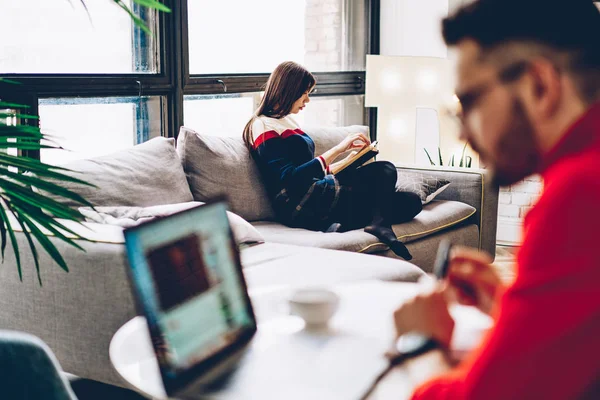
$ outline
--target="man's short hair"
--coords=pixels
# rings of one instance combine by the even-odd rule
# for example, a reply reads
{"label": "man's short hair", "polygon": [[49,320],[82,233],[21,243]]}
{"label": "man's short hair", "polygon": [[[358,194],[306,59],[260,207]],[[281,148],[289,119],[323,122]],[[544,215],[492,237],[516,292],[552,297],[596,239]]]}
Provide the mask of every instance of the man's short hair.
{"label": "man's short hair", "polygon": [[[588,75],[587,82],[595,86],[600,69],[600,12],[593,0],[477,0],[458,9],[455,13],[444,20],[442,26],[444,39],[448,45],[455,45],[466,39],[471,39],[478,43],[484,53],[489,52],[506,44],[522,43],[531,45],[532,50],[537,45],[569,56],[569,68],[574,75]],[[597,96],[599,88],[586,87],[584,97]]]}

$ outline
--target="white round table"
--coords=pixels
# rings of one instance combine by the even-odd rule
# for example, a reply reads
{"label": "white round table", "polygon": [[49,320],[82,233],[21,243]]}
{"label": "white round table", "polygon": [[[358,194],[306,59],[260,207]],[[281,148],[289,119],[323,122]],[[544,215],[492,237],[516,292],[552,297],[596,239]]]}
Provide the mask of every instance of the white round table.
{"label": "white round table", "polygon": [[[335,285],[331,288],[340,296],[340,307],[327,329],[318,332],[304,331],[304,322],[297,317],[289,316],[285,300],[293,288],[280,286],[261,288],[250,291],[252,301],[258,324],[258,332],[252,342],[253,347],[266,348],[273,342],[282,338],[299,337],[304,341],[327,337],[333,338],[342,337],[371,338],[376,345],[362,352],[378,352],[383,360],[383,353],[393,343],[394,335],[392,313],[403,301],[413,296],[419,289],[417,284],[374,281],[361,282]],[[115,333],[110,344],[110,358],[114,368],[131,387],[146,397],[157,399],[167,399],[144,317],[137,316],[125,324]],[[455,340],[459,347],[471,346],[491,323],[488,318],[473,310],[458,306],[450,310],[457,320]],[[348,358],[348,354],[339,354],[339,356]]]}

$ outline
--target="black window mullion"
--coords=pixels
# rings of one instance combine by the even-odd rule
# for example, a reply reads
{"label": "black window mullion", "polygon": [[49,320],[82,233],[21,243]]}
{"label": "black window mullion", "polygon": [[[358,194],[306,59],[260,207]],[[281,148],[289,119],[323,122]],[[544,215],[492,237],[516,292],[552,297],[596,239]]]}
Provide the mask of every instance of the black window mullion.
{"label": "black window mullion", "polygon": [[176,137],[178,133],[179,128],[183,123],[183,91],[184,79],[183,75],[184,67],[184,56],[183,52],[187,52],[187,45],[184,46],[184,36],[187,43],[187,21],[184,20],[187,14],[187,4],[186,0],[172,0],[168,3],[172,11],[168,14],[165,14],[164,23],[164,36],[165,51],[163,52],[166,69],[172,86],[167,98],[166,106],[167,114],[167,128],[165,133],[167,137]]}
{"label": "black window mullion", "polygon": [[[267,81],[269,74],[256,74],[234,75],[191,76],[185,88],[185,94],[214,94],[237,93],[256,92],[262,90]],[[325,95],[341,95],[364,94],[364,89],[365,72],[361,71],[352,71],[348,72],[328,72],[314,73],[317,80],[316,94],[320,96]]]}
{"label": "black window mullion", "polygon": [[[381,7],[380,0],[364,0],[368,3],[366,5],[367,15],[368,37],[368,54],[375,55],[380,54],[380,19],[381,13],[380,9]],[[373,141],[377,139],[377,107],[369,107],[365,108],[366,120],[369,127],[371,139]]]}

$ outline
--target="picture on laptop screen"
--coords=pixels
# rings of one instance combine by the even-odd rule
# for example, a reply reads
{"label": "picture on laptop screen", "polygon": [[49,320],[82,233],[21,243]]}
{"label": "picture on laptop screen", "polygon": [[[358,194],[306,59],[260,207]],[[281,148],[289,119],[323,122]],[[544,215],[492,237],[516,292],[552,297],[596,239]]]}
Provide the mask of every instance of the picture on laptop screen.
{"label": "picture on laptop screen", "polygon": [[249,330],[256,328],[241,275],[237,249],[231,235],[225,203],[218,202],[189,210],[127,230],[125,234],[127,252],[131,268],[131,276],[149,325],[157,357],[162,370],[174,375],[214,355],[235,342]]}

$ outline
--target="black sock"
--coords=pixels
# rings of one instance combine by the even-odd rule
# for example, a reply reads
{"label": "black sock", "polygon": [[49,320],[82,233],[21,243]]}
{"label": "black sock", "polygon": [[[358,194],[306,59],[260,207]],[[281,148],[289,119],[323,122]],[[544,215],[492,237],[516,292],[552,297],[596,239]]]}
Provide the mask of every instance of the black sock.
{"label": "black sock", "polygon": [[381,242],[385,244],[397,255],[407,260],[411,260],[412,256],[404,244],[397,239],[391,227],[388,227],[380,225],[370,225],[366,227],[365,226],[364,231],[373,235],[377,237]]}

